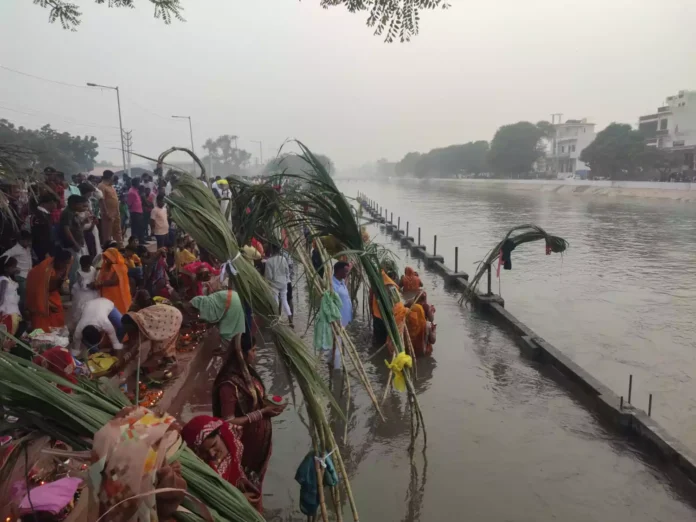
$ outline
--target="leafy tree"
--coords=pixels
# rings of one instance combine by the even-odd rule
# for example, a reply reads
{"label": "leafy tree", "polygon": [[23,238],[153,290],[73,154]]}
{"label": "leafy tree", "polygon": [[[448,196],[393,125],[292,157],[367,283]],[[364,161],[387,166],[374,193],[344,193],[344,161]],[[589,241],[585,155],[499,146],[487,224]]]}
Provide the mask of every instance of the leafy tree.
{"label": "leafy tree", "polygon": [[543,151],[540,145],[540,141],[544,136],[543,130],[538,126],[526,121],[516,123],[500,127],[492,140],[488,157],[488,163],[492,171],[498,175],[505,175],[526,174],[531,171],[535,161],[543,155]]}
{"label": "leafy tree", "polygon": [[639,167],[646,163],[646,147],[643,134],[639,131],[633,130],[629,124],[613,123],[598,133],[593,142],[581,152],[579,159],[590,167],[593,176],[601,176],[613,179],[626,178],[633,175]]}
{"label": "leafy tree", "polygon": [[237,135],[222,135],[215,139],[207,139],[203,146],[204,149],[208,151],[208,156],[203,158],[204,165],[208,166],[210,157],[213,157],[215,175],[220,175],[239,174],[251,157],[251,153],[245,150],[236,148]]}
{"label": "leafy tree", "polygon": [[58,132],[49,125],[45,125],[38,130],[34,130],[16,126],[7,120],[0,118],[0,142],[2,146],[0,153],[0,168],[12,166],[13,170],[20,168],[42,168],[46,166],[51,166],[70,175],[82,171],[89,171],[94,167],[96,158],[98,154],[98,142],[94,136],[74,136],[66,132]]}
{"label": "leafy tree", "polygon": [[397,163],[394,170],[397,175],[413,175],[419,177],[453,177],[463,173],[478,174],[487,170],[486,160],[489,146],[487,141],[477,141],[459,145],[452,145],[447,147],[434,149],[424,154],[413,152],[407,154],[401,161]]}
{"label": "leafy tree", "polygon": [[418,152],[410,152],[405,155],[403,159],[396,164],[395,170],[396,174],[402,176],[415,175],[417,165],[422,155]]}
{"label": "leafy tree", "polygon": [[[392,42],[398,38],[401,42],[409,41],[412,36],[418,34],[419,26],[419,12],[424,9],[449,8],[448,0],[320,0],[320,5],[324,8],[344,5],[350,13],[363,12],[368,12],[367,26],[375,29],[374,35],[384,35],[386,42]],[[49,22],[59,21],[64,29],[74,31],[81,22],[81,12],[78,5],[64,0],[33,0],[36,5],[50,9]],[[180,0],[148,0],[154,7],[154,16],[163,20],[165,24],[170,24],[173,19],[185,21],[182,15],[183,7]],[[98,4],[107,3],[108,7],[118,7],[135,8],[135,0],[93,0]]]}
{"label": "leafy tree", "polygon": [[[297,174],[301,174],[311,167],[306,162],[296,154],[285,153],[269,161],[264,168],[264,174],[267,175],[278,173]],[[335,165],[329,157],[323,154],[313,153],[316,157],[332,176],[335,172]]]}

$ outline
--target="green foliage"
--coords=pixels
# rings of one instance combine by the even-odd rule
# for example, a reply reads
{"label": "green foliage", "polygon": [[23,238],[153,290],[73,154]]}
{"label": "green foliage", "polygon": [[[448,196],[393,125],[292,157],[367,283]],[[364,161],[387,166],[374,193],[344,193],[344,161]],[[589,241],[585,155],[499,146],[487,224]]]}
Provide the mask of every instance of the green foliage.
{"label": "green foliage", "polygon": [[245,150],[237,148],[237,136],[233,135],[222,135],[214,140],[209,138],[202,147],[208,151],[208,157],[204,159],[204,163],[207,167],[210,158],[213,157],[214,169],[215,175],[220,175],[224,177],[230,175],[236,175],[240,174],[243,167],[247,165],[251,157],[251,153]]}
{"label": "green foliage", "polygon": [[[33,0],[36,5],[50,10],[49,15],[49,22],[52,23],[59,21],[63,28],[72,31],[76,31],[77,26],[81,23],[81,12],[77,4],[66,2],[63,0]],[[179,0],[148,0],[154,7],[154,14],[155,18],[162,19],[165,24],[170,24],[174,18],[180,21],[185,21],[181,14],[183,8]],[[94,0],[98,4],[106,4],[110,7],[119,8],[125,7],[130,8],[135,8],[135,0]]]}
{"label": "green foliage", "polygon": [[[307,171],[311,167],[302,157],[295,154],[282,154],[267,163],[265,167],[265,175],[284,173],[294,175],[298,175]],[[335,167],[334,163],[328,156],[318,153],[314,155],[332,177],[335,172]]]}
{"label": "green foliage", "polygon": [[411,37],[417,35],[419,30],[420,10],[440,8],[445,9],[450,7],[446,0],[321,0],[320,5],[325,8],[335,6],[344,5],[349,12],[353,13],[363,11],[369,11],[367,26],[375,29],[374,34],[379,36],[384,35],[386,43],[390,43],[397,39],[402,42],[409,41]]}
{"label": "green foliage", "polygon": [[489,149],[488,141],[477,141],[459,145],[453,145],[443,148],[434,149],[427,153],[423,154],[415,152],[408,153],[396,166],[396,173],[400,175],[413,175],[419,177],[452,177],[463,173],[478,174],[487,171],[486,157]]}
{"label": "green foliage", "polygon": [[98,154],[98,142],[94,136],[74,136],[66,132],[58,132],[49,125],[45,125],[38,130],[34,130],[16,126],[7,120],[0,118],[0,172],[16,172],[20,170],[50,166],[69,174],[74,174],[80,171],[88,171],[93,168]]}
{"label": "green foliage", "polygon": [[[439,7],[445,9],[450,7],[446,0],[320,0],[321,7],[325,8],[344,5],[350,13],[368,11],[369,15],[367,21],[367,26],[375,29],[374,35],[384,35],[386,42],[390,43],[397,39],[402,42],[409,41],[411,37],[418,34],[420,17],[418,12],[425,9],[431,10]],[[33,0],[36,5],[50,10],[49,23],[59,21],[64,29],[74,31],[81,22],[81,12],[78,5],[61,0]],[[154,16],[163,20],[165,24],[170,24],[173,19],[185,21],[182,15],[183,7],[180,0],[148,0],[154,7]],[[98,4],[106,4],[110,7],[119,8],[123,7],[130,8],[135,8],[135,0],[93,0]]]}
{"label": "green foliage", "polygon": [[627,124],[612,123],[606,128],[598,133],[593,142],[581,152],[579,159],[587,164],[591,168],[593,176],[601,176],[613,179],[625,178],[635,173],[637,169],[645,164],[646,158],[646,148],[643,135],[640,131],[634,130]]}
{"label": "green foliage", "polygon": [[545,129],[526,121],[515,123],[500,127],[493,138],[488,156],[488,162],[492,172],[498,175],[508,175],[525,174],[531,171],[533,163],[543,155],[543,151],[540,146],[540,141],[545,135]]}

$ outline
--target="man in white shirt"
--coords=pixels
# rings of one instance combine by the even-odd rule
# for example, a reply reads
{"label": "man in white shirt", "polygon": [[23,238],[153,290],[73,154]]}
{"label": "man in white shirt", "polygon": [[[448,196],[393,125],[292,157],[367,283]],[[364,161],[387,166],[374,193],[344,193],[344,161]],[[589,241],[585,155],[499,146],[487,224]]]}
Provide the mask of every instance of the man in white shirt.
{"label": "man in white shirt", "polygon": [[33,265],[32,258],[32,234],[26,230],[22,230],[18,241],[15,245],[0,256],[8,258],[12,257],[17,260],[17,265],[19,272],[14,278],[18,285],[18,291],[20,298],[20,310],[24,310],[24,305],[26,294],[26,278]]}
{"label": "man in white shirt", "polygon": [[114,350],[120,350],[124,347],[121,343],[123,336],[121,321],[122,316],[111,300],[104,298],[97,298],[86,303],[74,333],[73,341],[72,354],[77,357],[81,354],[83,341],[89,351],[97,348],[104,333],[108,336]]}
{"label": "man in white shirt", "polygon": [[281,254],[279,246],[272,244],[270,248],[271,256],[265,261],[265,277],[273,290],[276,303],[280,302],[282,308],[288,316],[290,324],[293,324],[292,312],[287,299],[287,289],[290,277],[290,269],[287,259]]}

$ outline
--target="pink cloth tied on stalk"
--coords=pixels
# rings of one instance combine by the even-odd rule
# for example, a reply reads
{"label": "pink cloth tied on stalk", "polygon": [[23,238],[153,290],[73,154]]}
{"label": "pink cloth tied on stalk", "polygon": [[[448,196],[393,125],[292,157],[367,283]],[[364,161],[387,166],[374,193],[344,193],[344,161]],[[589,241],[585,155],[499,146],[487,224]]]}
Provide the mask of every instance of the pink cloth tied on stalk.
{"label": "pink cloth tied on stalk", "polygon": [[35,511],[40,512],[45,512],[57,515],[71,503],[78,488],[82,482],[82,479],[74,477],[65,477],[58,480],[34,488],[23,499],[20,504],[20,515],[28,515]]}

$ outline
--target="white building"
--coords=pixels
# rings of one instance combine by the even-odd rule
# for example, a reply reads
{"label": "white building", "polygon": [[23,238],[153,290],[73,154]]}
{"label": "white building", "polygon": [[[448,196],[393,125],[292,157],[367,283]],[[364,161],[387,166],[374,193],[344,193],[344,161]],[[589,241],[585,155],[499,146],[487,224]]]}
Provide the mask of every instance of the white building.
{"label": "white building", "polygon": [[666,149],[674,151],[683,151],[685,168],[694,169],[694,154],[696,150],[696,91],[681,90],[676,95],[667,97],[664,105],[658,108],[656,113],[639,117],[639,129],[646,135],[646,144],[662,149]]}
{"label": "white building", "polygon": [[585,179],[590,171],[589,167],[579,159],[581,152],[595,139],[594,123],[588,123],[586,118],[579,120],[568,120],[564,123],[558,123],[554,125],[556,131],[550,142],[550,152],[545,160],[549,172],[556,172],[558,179],[563,179],[577,177]]}

